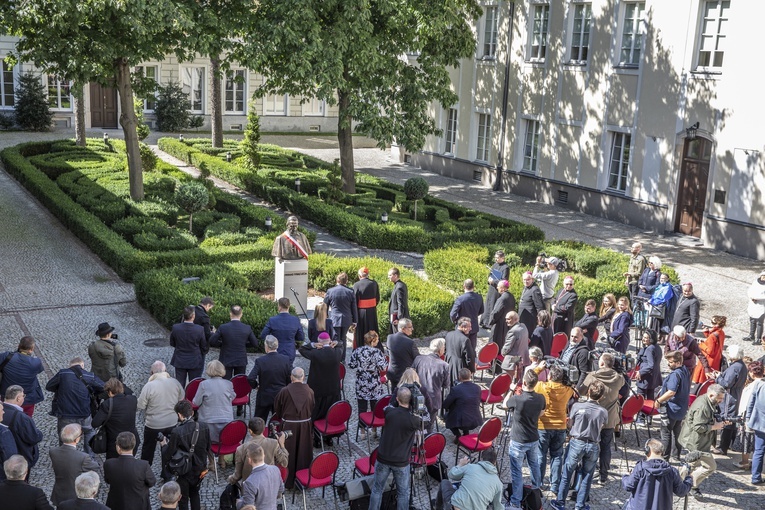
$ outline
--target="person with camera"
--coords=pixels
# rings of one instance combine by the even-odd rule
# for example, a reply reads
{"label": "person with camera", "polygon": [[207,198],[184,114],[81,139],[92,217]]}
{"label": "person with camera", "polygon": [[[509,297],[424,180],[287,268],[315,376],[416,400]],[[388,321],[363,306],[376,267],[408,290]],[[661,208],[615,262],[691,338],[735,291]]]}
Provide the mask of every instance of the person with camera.
{"label": "person with camera", "polygon": [[99,324],[96,334],[99,338],[88,345],[88,353],[91,360],[91,370],[97,377],[103,381],[107,381],[111,378],[123,379],[121,368],[127,366],[127,359],[123,347],[117,343],[118,335],[114,333],[115,328],[110,326],[108,322]]}
{"label": "person with camera", "polygon": [[513,422],[509,446],[509,452],[512,481],[512,493],[508,510],[519,510],[523,493],[523,473],[522,468],[524,460],[528,462],[532,488],[538,489],[542,482],[540,473],[538,444],[540,439],[539,430],[539,419],[546,411],[546,401],[544,396],[534,391],[538,381],[537,373],[530,371],[523,375],[522,394],[513,396],[506,400],[506,407],[512,412]]}
{"label": "person with camera", "polygon": [[560,481],[563,455],[567,429],[566,425],[569,400],[574,396],[574,388],[564,383],[564,371],[558,364],[553,364],[549,369],[548,380],[537,384],[536,391],[544,396],[546,404],[545,413],[539,418],[539,452],[540,480],[544,480],[547,464],[548,451],[551,459],[550,468],[550,492],[557,495]]}
{"label": "person with camera", "polygon": [[572,480],[576,477],[578,471],[581,476],[580,487],[577,493],[576,504],[576,510],[582,510],[589,507],[585,504],[588,499],[594,471],[597,466],[597,460],[599,455],[601,431],[607,423],[608,417],[608,412],[599,402],[607,390],[604,384],[595,379],[588,387],[587,398],[573,404],[569,416],[570,440],[563,467],[561,480],[558,488],[557,499],[551,500],[551,507],[555,510],[565,510],[566,501]]}
{"label": "person with camera", "polygon": [[664,459],[668,461],[672,452],[674,439],[675,460],[680,461],[681,447],[678,441],[684,419],[688,411],[690,390],[690,374],[687,368],[683,363],[682,353],[678,351],[671,351],[665,355],[670,371],[664,379],[657,397],[654,401],[654,406],[658,409],[661,423],[660,432],[661,441],[664,446]]}
{"label": "person with camera", "polygon": [[568,345],[561,354],[559,359],[564,363],[573,366],[577,368],[579,372],[579,377],[577,381],[571,381],[575,388],[579,387],[583,384],[586,377],[590,370],[590,350],[585,339],[582,329],[579,327],[574,327],[571,331],[570,340]]}
{"label": "person with camera", "polygon": [[579,392],[581,394],[587,393],[587,389],[596,381],[603,383],[605,389],[601,397],[597,399],[599,403],[608,412],[608,419],[600,431],[599,448],[599,484],[606,484],[612,456],[612,446],[614,438],[614,430],[621,422],[621,409],[619,403],[619,392],[625,384],[625,376],[614,369],[615,359],[612,353],[605,352],[600,355],[598,364],[599,370],[589,373],[585,378]]}
{"label": "person with camera", "polygon": [[462,368],[459,373],[458,384],[453,387],[443,404],[443,408],[446,413],[445,425],[455,436],[454,443],[458,445],[459,437],[469,434],[471,430],[481,425],[482,421],[481,410],[481,387],[472,382],[472,373],[466,368]]}
{"label": "person with camera", "polygon": [[505,507],[501,505],[502,482],[499,477],[496,465],[497,454],[493,446],[480,452],[480,461],[476,463],[471,463],[469,457],[464,455],[460,457],[457,464],[449,470],[447,479],[441,481],[436,501],[436,510],[484,510],[491,504],[493,509],[501,510]]}
{"label": "person with camera", "polygon": [[555,257],[547,257],[543,252],[536,259],[536,264],[532,271],[531,276],[539,285],[545,309],[550,313],[552,313],[551,307],[555,290],[559,277],[558,265],[561,260]]}
{"label": "person with camera", "polygon": [[176,404],[175,409],[179,422],[168,438],[164,438],[162,451],[168,471],[176,475],[176,481],[180,486],[182,495],[178,509],[187,510],[190,502],[191,510],[201,510],[200,493],[201,484],[206,472],[207,461],[211,446],[209,432],[207,425],[192,419],[194,413],[191,402],[183,400]]}
{"label": "person with camera", "polygon": [[717,377],[716,382],[726,390],[726,396],[721,408],[723,417],[727,422],[720,435],[719,447],[712,448],[712,453],[720,455],[727,455],[730,447],[735,440],[737,429],[736,417],[738,416],[738,407],[748,375],[748,370],[742,359],[743,355],[743,348],[735,343],[729,346],[727,352],[730,365],[724,372]]}
{"label": "person with camera", "polygon": [[398,406],[390,406],[385,409],[385,426],[382,430],[375,467],[374,478],[369,507],[370,510],[380,510],[383,492],[386,487],[389,475],[392,471],[397,490],[397,510],[409,510],[410,458],[416,434],[422,430],[423,423],[420,417],[415,415],[410,408],[412,401],[412,395],[408,388],[402,386],[397,393],[396,398]]}
{"label": "person with camera", "polygon": [[280,466],[287,467],[289,454],[285,447],[286,433],[279,433],[276,439],[264,436],[265,427],[265,423],[260,417],[252,417],[248,423],[248,435],[245,439],[244,443],[238,447],[234,455],[235,461],[235,470],[233,474],[228,477],[228,484],[235,484],[241,480],[247,480],[252,468],[247,461],[245,449],[249,444],[255,444],[262,448],[265,464],[274,465],[278,464]]}
{"label": "person with camera", "polygon": [[[699,498],[704,497],[699,487],[702,482],[716,470],[717,465],[713,455],[710,451],[715,442],[716,436],[716,431],[720,430],[728,423],[722,420],[718,411],[718,406],[725,400],[726,391],[720,384],[712,384],[706,394],[698,397],[692,404],[684,421],[678,442],[690,452],[685,458],[689,465],[685,472],[692,470],[693,486],[690,493],[695,497]],[[680,473],[684,477],[685,473]]]}
{"label": "person with camera", "polygon": [[673,495],[683,497],[690,492],[693,482],[690,476],[681,477],[677,469],[673,467],[663,458],[664,446],[658,439],[648,439],[645,444],[646,460],[638,462],[631,473],[622,477],[622,488],[631,494],[623,510],[665,510],[673,507]]}

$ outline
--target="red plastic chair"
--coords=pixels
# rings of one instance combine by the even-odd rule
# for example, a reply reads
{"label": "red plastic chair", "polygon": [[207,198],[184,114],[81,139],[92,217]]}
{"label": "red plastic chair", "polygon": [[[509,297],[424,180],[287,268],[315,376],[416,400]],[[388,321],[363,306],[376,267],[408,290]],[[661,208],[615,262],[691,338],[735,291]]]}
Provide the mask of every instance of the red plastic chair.
{"label": "red plastic chair", "polygon": [[477,356],[477,360],[475,366],[476,372],[480,370],[481,372],[481,381],[483,381],[483,377],[485,370],[492,368],[499,352],[499,345],[491,341],[481,348]]}
{"label": "red plastic chair", "polygon": [[[315,431],[319,433],[323,452],[324,444],[324,436],[329,436],[331,437],[340,436],[348,433],[348,422],[352,413],[352,409],[351,404],[347,401],[343,400],[333,404],[327,412],[326,418],[315,420],[313,426]],[[347,435],[349,450],[349,455],[352,454],[349,434]]]}
{"label": "red plastic chair", "polygon": [[[286,466],[282,466],[278,464],[276,464],[276,466],[279,470],[281,477],[282,482],[285,483],[288,476],[288,469]],[[285,494],[283,490],[282,495],[282,509],[285,510],[287,509]]]}
{"label": "red plastic chair", "polygon": [[[305,492],[305,490],[322,487],[322,499],[324,496],[326,487],[332,484],[334,492],[334,480],[336,472],[339,466],[339,459],[336,453],[328,451],[320,454],[312,460],[309,468],[297,471],[295,475],[295,483],[302,491],[304,506],[304,510],[307,510]],[[293,491],[293,505],[295,495]]]}
{"label": "red plastic chair", "polygon": [[599,330],[596,328],[593,333],[592,337],[593,341],[593,344],[597,343],[597,341],[599,337]]}
{"label": "red plastic chair", "polygon": [[251,396],[252,388],[247,380],[247,376],[243,374],[235,375],[231,380],[236,395],[231,405],[237,407],[241,406],[245,407],[245,411],[249,408],[250,412],[252,411],[251,406]]}
{"label": "red plastic chair", "polygon": [[[501,402],[508,391],[512,382],[512,380],[509,374],[503,373],[498,376],[491,382],[488,390],[481,390],[481,402],[484,404],[491,404],[491,412],[493,412],[494,405]],[[482,405],[481,408],[482,415],[485,419],[484,407]]]}
{"label": "red plastic chair", "polygon": [[193,401],[196,394],[199,386],[204,379],[202,377],[198,377],[193,379],[187,383],[185,390],[185,399],[192,403],[192,407],[195,412],[199,409],[199,406],[193,404]]}
{"label": "red plastic chair", "polygon": [[695,400],[696,400],[697,396],[693,394],[690,394],[689,397],[689,408],[691,404],[692,405]]}
{"label": "red plastic chair", "polygon": [[553,337],[550,355],[556,358],[559,358],[561,353],[566,347],[568,344],[568,336],[564,333],[556,333]]}
{"label": "red plastic chair", "polygon": [[[640,442],[637,428],[635,423],[635,419],[637,415],[643,408],[645,400],[642,396],[636,395],[630,395],[625,401],[622,408],[622,425],[630,425],[635,432],[637,445],[640,445]],[[624,435],[625,439],[626,441],[626,435]]]}
{"label": "red plastic chair", "polygon": [[346,397],[344,389],[344,380],[346,376],[346,366],[342,363],[340,363],[339,368],[340,387],[343,400],[346,400]]}
{"label": "red plastic chair", "polygon": [[247,427],[244,421],[236,420],[225,425],[220,434],[219,442],[211,444],[211,452],[214,454],[216,482],[218,481],[218,457],[235,453],[236,449],[243,443],[247,433]]}
{"label": "red plastic chair", "polygon": [[[654,400],[650,400],[646,399],[643,406],[641,411],[644,415],[652,417],[658,415],[659,413],[658,409],[654,407]],[[650,426],[651,422],[646,421],[646,427],[648,434],[650,440],[651,437]]]}
{"label": "red plastic chair", "polygon": [[699,385],[695,393],[697,397],[699,397],[706,394],[710,386],[715,383],[714,379],[709,379]]}
{"label": "red plastic chair", "polygon": [[482,425],[477,433],[462,436],[458,439],[458,443],[455,458],[455,465],[461,450],[470,456],[475,453],[485,450],[492,447],[494,441],[501,431],[503,425],[499,417],[492,417]]}
{"label": "red plastic chair", "polygon": [[375,464],[377,457],[377,447],[371,452],[370,456],[360,458],[355,461],[354,465],[354,469],[352,473],[352,478],[355,478],[357,471],[361,477],[368,476],[374,474],[375,470]]}
{"label": "red plastic chair", "polygon": [[418,466],[429,466],[437,463],[440,459],[446,445],[446,438],[442,433],[436,432],[426,436],[423,443],[424,457],[424,465],[418,451],[414,454],[413,459],[411,463]]}
{"label": "red plastic chair", "polygon": [[[387,395],[380,399],[377,403],[374,410],[370,412],[364,412],[359,414],[357,425],[356,441],[358,441],[359,430],[362,425],[367,429],[381,427],[385,424],[385,417],[384,410],[390,402],[392,395]],[[367,437],[367,441],[368,451],[370,451],[370,434],[368,430]]]}
{"label": "red plastic chair", "polygon": [[387,367],[391,366],[390,365],[390,358],[386,353],[385,357],[386,363],[386,369],[382,370],[380,373],[380,377],[379,379],[381,384],[384,384],[390,391],[390,388],[388,384],[388,380],[387,375],[388,371]]}

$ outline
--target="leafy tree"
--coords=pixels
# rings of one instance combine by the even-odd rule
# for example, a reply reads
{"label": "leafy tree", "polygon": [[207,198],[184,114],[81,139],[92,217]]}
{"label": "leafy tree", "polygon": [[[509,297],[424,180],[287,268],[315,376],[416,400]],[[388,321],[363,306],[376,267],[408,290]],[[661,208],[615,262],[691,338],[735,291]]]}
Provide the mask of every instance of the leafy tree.
{"label": "leafy tree", "polygon": [[[6,31],[22,36],[17,45],[19,60],[43,63],[44,68],[74,81],[75,85],[92,81],[117,88],[120,99],[120,118],[127,150],[131,199],[141,200],[144,195],[139,142],[136,130],[138,124],[133,106],[133,81],[130,68],[147,61],[164,59],[168,53],[179,53],[186,40],[186,32],[190,27],[189,2],[184,0],[133,0],[127,1],[101,0],[26,0],[22,2],[4,2],[1,13]],[[136,92],[141,93],[141,84],[137,82]]]}
{"label": "leafy tree", "polygon": [[429,189],[429,185],[427,181],[420,177],[413,177],[404,182],[404,192],[408,199],[414,201],[414,220],[417,221],[417,201],[426,197]]}
{"label": "leafy tree", "polygon": [[[338,135],[344,192],[355,193],[352,135],[352,121],[358,121],[357,130],[377,140],[381,149],[395,141],[409,150],[421,149],[427,135],[438,132],[434,119],[429,116],[430,103],[437,101],[444,105],[454,104],[458,98],[450,88],[448,68],[458,66],[459,60],[473,55],[476,44],[470,23],[482,13],[476,0],[441,0],[434,2],[423,0],[304,0],[299,2],[275,1],[259,3],[248,32],[242,35],[243,47],[237,51],[237,59],[264,75],[265,81],[257,93],[263,95],[274,92],[318,98],[339,106]],[[418,56],[407,61],[406,54]]]}
{"label": "leafy tree", "polygon": [[19,86],[16,91],[15,108],[15,120],[20,129],[31,131],[49,131],[51,124],[53,115],[50,111],[46,91],[38,75],[28,72],[19,77]]}
{"label": "leafy tree", "polygon": [[207,207],[209,200],[209,194],[205,185],[198,182],[189,182],[178,187],[175,193],[175,200],[176,204],[189,214],[189,232],[192,232],[192,224],[193,214],[202,210]]}
{"label": "leafy tree", "polygon": [[258,148],[261,135],[260,130],[259,117],[256,111],[254,101],[248,102],[248,121],[244,133],[244,137],[240,145],[247,162],[251,169],[257,169],[260,164],[260,154]]}

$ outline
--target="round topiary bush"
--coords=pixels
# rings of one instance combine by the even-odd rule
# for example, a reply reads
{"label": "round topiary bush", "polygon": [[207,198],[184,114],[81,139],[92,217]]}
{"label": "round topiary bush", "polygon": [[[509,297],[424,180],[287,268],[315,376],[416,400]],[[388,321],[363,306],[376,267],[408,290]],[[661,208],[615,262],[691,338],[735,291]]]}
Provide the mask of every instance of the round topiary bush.
{"label": "round topiary bush", "polygon": [[202,210],[207,206],[209,199],[209,192],[203,184],[196,182],[180,185],[175,192],[175,200],[179,207],[180,207],[189,214],[189,232],[192,232],[192,222],[193,214]]}
{"label": "round topiary bush", "polygon": [[413,200],[415,204],[414,219],[416,222],[417,218],[417,201],[426,197],[429,189],[429,184],[425,179],[418,177],[414,177],[407,180],[404,185],[404,191],[408,200]]}

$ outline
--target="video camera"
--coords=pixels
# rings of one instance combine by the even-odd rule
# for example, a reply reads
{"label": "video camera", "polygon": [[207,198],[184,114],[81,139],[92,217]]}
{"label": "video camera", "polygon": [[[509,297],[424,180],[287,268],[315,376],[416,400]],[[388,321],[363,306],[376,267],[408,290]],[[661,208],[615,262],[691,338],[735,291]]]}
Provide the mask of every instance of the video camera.
{"label": "video camera", "polygon": [[556,366],[563,372],[563,379],[562,383],[575,389],[579,380],[580,374],[578,367],[564,362],[558,358],[551,356],[545,356],[544,359],[547,366],[549,368]]}
{"label": "video camera", "polygon": [[631,354],[624,354],[611,348],[597,348],[590,352],[591,366],[591,371],[597,371],[599,368],[599,360],[602,354],[607,353],[611,354],[614,359],[614,370],[621,374],[625,375],[635,368],[635,360]]}
{"label": "video camera", "polygon": [[548,257],[545,252],[541,252],[538,256],[540,259],[538,265],[539,269],[546,269],[547,265],[550,258],[554,258],[558,261],[556,265],[556,270],[560,272],[567,270],[567,265],[566,261],[561,258],[555,257]]}

